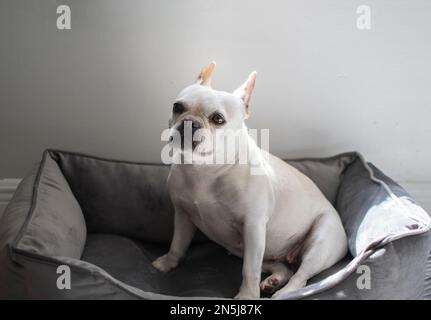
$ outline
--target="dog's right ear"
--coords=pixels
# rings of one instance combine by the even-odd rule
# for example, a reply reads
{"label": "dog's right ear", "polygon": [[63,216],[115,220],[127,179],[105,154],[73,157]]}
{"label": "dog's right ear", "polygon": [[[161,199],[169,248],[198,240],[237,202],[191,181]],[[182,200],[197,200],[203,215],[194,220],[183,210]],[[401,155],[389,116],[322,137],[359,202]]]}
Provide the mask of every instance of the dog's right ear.
{"label": "dog's right ear", "polygon": [[198,77],[197,81],[197,85],[198,84],[210,87],[211,85],[211,77],[216,65],[215,61],[212,61],[208,66],[203,69]]}
{"label": "dog's right ear", "polygon": [[239,97],[243,100],[245,107],[246,118],[250,117],[249,116],[249,104],[251,96],[252,93],[255,86],[257,72],[253,71],[249,76],[247,80],[237,89],[233,92],[233,94]]}

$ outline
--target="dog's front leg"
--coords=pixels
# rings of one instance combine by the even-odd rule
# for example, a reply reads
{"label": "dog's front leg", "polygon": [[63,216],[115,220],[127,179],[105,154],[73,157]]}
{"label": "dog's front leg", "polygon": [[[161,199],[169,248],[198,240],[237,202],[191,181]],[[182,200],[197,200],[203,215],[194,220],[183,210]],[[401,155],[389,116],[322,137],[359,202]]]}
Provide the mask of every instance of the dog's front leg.
{"label": "dog's front leg", "polygon": [[175,208],[174,225],[174,233],[170,248],[168,253],[156,259],[152,264],[154,267],[163,272],[167,272],[177,267],[180,260],[185,254],[192,240],[195,233],[196,229],[195,225],[191,222],[189,218],[185,212],[179,209]]}
{"label": "dog's front leg", "polygon": [[259,285],[261,278],[261,272],[265,248],[266,229],[266,225],[265,221],[255,221],[252,223],[244,223],[243,236],[244,246],[242,275],[243,277],[242,284],[238,293],[235,297],[235,299],[258,299],[260,296],[260,289]]}

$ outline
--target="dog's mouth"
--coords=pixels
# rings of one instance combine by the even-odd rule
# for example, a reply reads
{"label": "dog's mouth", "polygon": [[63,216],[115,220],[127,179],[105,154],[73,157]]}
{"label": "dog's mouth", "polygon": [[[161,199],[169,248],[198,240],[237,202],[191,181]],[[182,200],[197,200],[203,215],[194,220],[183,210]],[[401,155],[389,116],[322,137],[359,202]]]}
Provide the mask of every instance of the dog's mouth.
{"label": "dog's mouth", "polygon": [[[192,150],[193,154],[197,155],[201,157],[207,157],[212,155],[213,154],[213,150],[212,150],[201,141],[193,141],[192,146]],[[184,149],[181,150],[184,151]]]}
{"label": "dog's mouth", "polygon": [[205,137],[201,137],[201,140],[193,140],[191,141],[186,139],[188,138],[181,137],[181,149],[182,151],[189,150],[191,146],[191,151],[195,151],[198,146],[203,145],[203,143],[205,139]]}
{"label": "dog's mouth", "polygon": [[203,138],[199,141],[195,141],[189,142],[186,145],[183,140],[181,143],[181,149],[180,149],[183,154],[189,152],[190,152],[200,157],[207,157],[212,155],[213,154],[213,150],[203,142],[205,141],[205,137],[201,137]]}
{"label": "dog's mouth", "polygon": [[205,137],[204,136],[200,138],[202,139],[198,141],[192,141],[192,149],[195,150],[197,146],[202,144],[205,140]]}
{"label": "dog's mouth", "polygon": [[213,153],[213,151],[196,151],[197,154],[203,157],[211,156]]}

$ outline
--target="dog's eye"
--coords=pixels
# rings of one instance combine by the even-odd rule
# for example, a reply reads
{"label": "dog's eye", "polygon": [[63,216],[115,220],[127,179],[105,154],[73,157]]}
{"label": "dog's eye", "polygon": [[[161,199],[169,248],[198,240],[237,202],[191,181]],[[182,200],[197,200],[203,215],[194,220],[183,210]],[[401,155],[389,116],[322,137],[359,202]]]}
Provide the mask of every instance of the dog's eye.
{"label": "dog's eye", "polygon": [[179,103],[180,102],[175,102],[173,105],[173,113],[180,113],[184,112],[184,108],[183,104]]}
{"label": "dog's eye", "polygon": [[216,113],[212,115],[210,119],[211,119],[212,122],[218,125],[221,125],[225,123],[225,120],[223,116],[219,113]]}

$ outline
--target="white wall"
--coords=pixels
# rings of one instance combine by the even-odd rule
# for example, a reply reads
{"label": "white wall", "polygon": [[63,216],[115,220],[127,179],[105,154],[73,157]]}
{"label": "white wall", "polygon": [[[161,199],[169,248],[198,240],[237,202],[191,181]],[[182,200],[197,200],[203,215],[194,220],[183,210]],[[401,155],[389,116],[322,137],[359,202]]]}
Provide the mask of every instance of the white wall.
{"label": "white wall", "polygon": [[[0,177],[22,177],[40,157],[44,148],[53,147],[118,158],[145,161],[160,161],[160,132],[166,126],[172,100],[180,89],[190,83],[205,64],[214,59],[219,63],[212,83],[217,89],[234,90],[254,68],[258,71],[258,82],[251,106],[252,116],[248,123],[251,128],[270,128],[270,148],[276,154],[284,157],[307,156],[324,156],[350,150],[358,150],[396,180],[426,183],[431,181],[431,171],[429,167],[431,132],[430,55],[431,1],[390,0],[368,1],[336,0],[257,1],[245,0],[187,0],[181,1],[157,0],[97,0],[87,1],[19,0],[2,0],[0,4]],[[67,3],[72,9],[72,30],[60,31],[56,29],[56,6]],[[372,12],[372,30],[362,32],[356,28],[356,8],[363,4],[370,4]]]}

